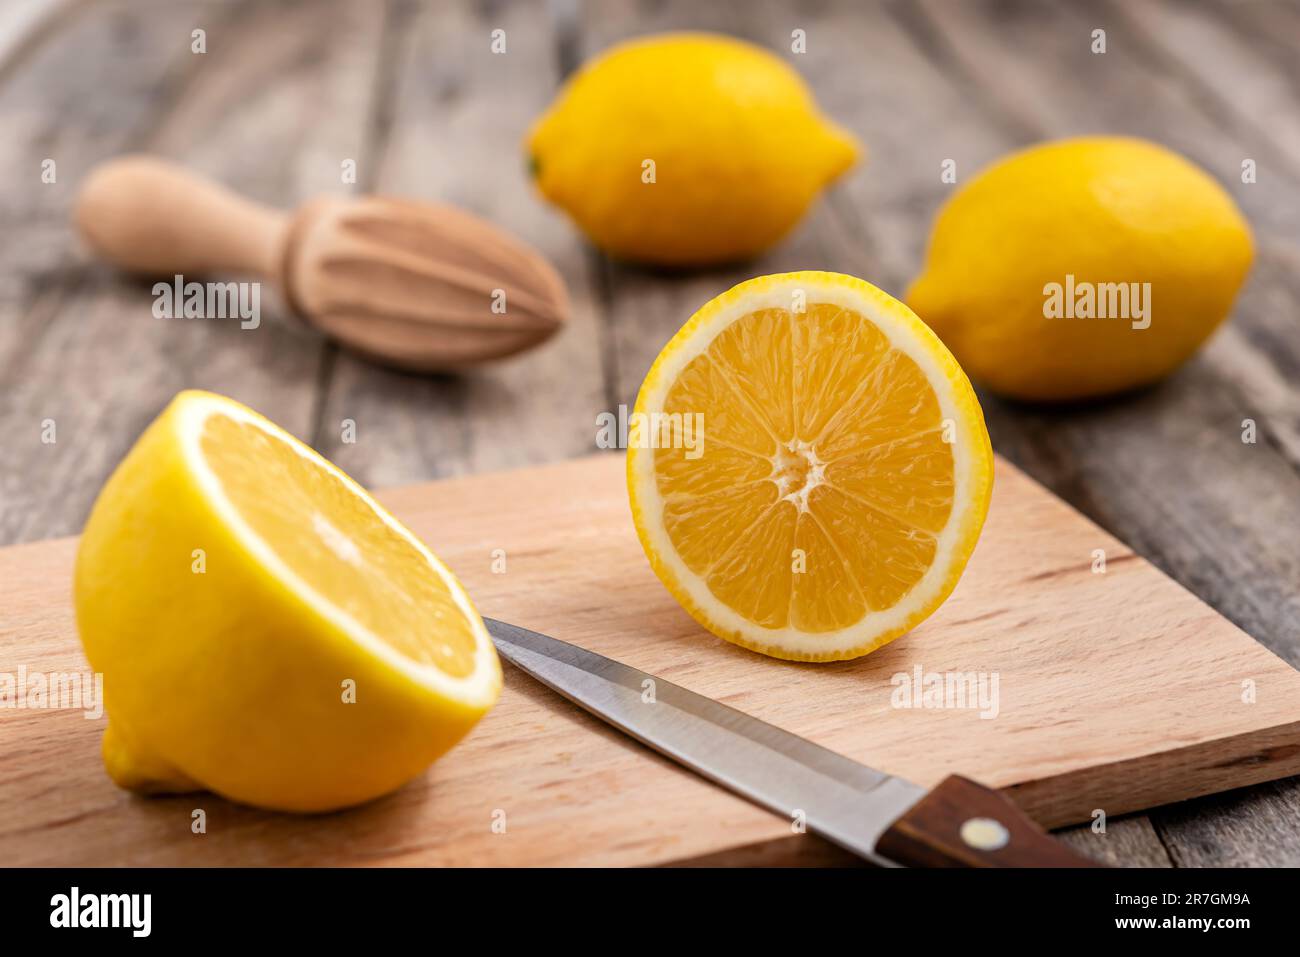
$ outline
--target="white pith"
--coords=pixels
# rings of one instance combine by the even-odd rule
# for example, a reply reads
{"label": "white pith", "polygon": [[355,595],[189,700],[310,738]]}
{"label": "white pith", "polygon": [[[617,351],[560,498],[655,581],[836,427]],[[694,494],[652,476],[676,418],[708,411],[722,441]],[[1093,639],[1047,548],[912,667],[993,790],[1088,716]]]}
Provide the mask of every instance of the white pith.
{"label": "white pith", "polygon": [[[810,443],[800,439],[793,439],[778,445],[772,464],[774,480],[781,500],[793,503],[800,513],[808,511],[808,497],[812,490],[825,482],[825,473],[826,463],[821,461]],[[803,482],[798,488],[794,488],[788,476],[782,474],[786,465],[801,460],[808,466]]]}
{"label": "white pith", "polygon": [[[310,605],[313,610],[376,657],[425,686],[445,696],[477,707],[495,702],[499,669],[489,634],[461,586],[439,559],[414,535],[394,519],[356,482],[305,444],[256,413],[219,396],[190,393],[179,399],[178,431],[184,457],[211,506],[260,565]],[[313,465],[326,470],[367,505],[381,521],[416,549],[447,587],[452,598],[470,624],[475,638],[474,668],[466,677],[455,677],[430,664],[423,664],[406,657],[308,584],[250,526],[228,498],[217,475],[211,469],[200,446],[205,421],[216,414],[255,427],[283,443]]]}
{"label": "white pith", "polygon": [[[870,646],[876,637],[907,626],[910,620],[934,602],[947,586],[955,553],[976,498],[972,494],[973,450],[984,446],[982,431],[962,409],[947,370],[942,368],[934,350],[939,343],[927,344],[892,312],[902,306],[872,287],[820,281],[806,275],[733,296],[696,328],[684,345],[665,357],[644,385],[637,409],[646,413],[662,412],[667,394],[687,365],[707,349],[718,334],[744,315],[766,309],[788,310],[797,289],[803,292],[807,308],[824,303],[859,312],[873,322],[887,338],[891,346],[915,361],[937,396],[942,418],[955,424],[956,434],[952,446],[954,469],[954,502],[948,521],[936,538],[935,556],[927,572],[898,603],[887,609],[867,612],[858,622],[836,631],[808,632],[792,627],[770,628],[751,622],[715,597],[704,580],[684,563],[667,533],[663,518],[664,500],[656,483],[654,449],[640,450],[633,455],[631,476],[650,548],[689,597],[720,631],[738,634],[756,646],[767,646],[802,655],[825,655]],[[810,459],[808,477],[802,489],[779,489],[780,495],[804,511],[809,491],[825,480],[822,467]],[[778,449],[778,455],[803,453],[804,449]]]}

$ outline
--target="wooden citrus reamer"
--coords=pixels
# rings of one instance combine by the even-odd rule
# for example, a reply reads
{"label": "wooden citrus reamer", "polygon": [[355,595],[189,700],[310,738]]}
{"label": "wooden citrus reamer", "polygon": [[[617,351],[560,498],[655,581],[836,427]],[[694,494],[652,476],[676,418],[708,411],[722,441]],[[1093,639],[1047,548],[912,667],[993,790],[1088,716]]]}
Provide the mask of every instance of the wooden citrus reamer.
{"label": "wooden citrus reamer", "polygon": [[279,284],[295,311],[336,340],[384,363],[415,371],[444,371],[517,353],[550,337],[566,319],[568,302],[563,281],[541,254],[503,230],[453,206],[376,196],[315,198],[289,214],[250,201],[177,165],[148,156],[127,156],[110,161],[91,172],[81,187],[74,216],[82,234],[96,252],[119,267],[144,275],[197,277],[217,273],[253,274]]}

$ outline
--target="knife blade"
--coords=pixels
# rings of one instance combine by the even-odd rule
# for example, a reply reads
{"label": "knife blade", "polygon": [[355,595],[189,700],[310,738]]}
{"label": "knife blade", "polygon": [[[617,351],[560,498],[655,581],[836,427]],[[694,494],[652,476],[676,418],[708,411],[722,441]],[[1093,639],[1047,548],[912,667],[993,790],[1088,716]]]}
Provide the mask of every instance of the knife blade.
{"label": "knife blade", "polygon": [[1046,835],[1001,794],[954,775],[931,791],[853,760],[743,712],[612,659],[537,632],[490,618],[483,619],[502,657],[569,700],[650,747],[708,779],[788,819],[804,821],[808,830],[879,866],[927,864],[966,866],[1091,866]]}

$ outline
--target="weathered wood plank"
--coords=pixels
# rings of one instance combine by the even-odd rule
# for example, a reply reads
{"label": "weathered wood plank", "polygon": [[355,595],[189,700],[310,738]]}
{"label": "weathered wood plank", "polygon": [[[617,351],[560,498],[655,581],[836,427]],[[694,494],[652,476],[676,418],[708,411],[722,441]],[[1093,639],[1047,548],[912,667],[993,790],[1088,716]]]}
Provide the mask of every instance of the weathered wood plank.
{"label": "weathered wood plank", "polygon": [[1139,814],[1107,821],[1105,833],[1094,832],[1089,824],[1057,832],[1057,837],[1073,849],[1100,863],[1114,867],[1170,867],[1174,865],[1147,815]]}
{"label": "weathered wood plank", "polygon": [[[15,212],[15,225],[0,241],[10,278],[0,296],[1,428],[14,438],[0,470],[0,540],[19,541],[76,531],[103,481],[145,424],[179,388],[210,388],[248,402],[302,435],[310,430],[322,339],[300,327],[266,289],[261,326],[253,330],[222,320],[161,320],[153,317],[151,288],[87,262],[68,220],[77,184],[92,165],[119,152],[141,149],[159,152],[199,167],[257,198],[284,202],[339,181],[338,152],[354,150],[366,124],[380,10],[344,2],[285,4],[223,0],[199,3],[111,3],[89,7],[50,40],[0,94],[0,121],[8,132],[0,146],[0,199]],[[40,162],[45,155],[57,160],[57,184],[41,185]],[[206,29],[207,53],[191,53],[191,30]],[[42,443],[44,421],[54,421],[56,442]]]}
{"label": "weathered wood plank", "polygon": [[[1285,274],[1283,249],[1294,233],[1281,231],[1278,212],[1300,201],[1300,194],[1286,178],[1246,185],[1234,175],[1247,147],[1198,110],[1199,100],[1153,76],[1143,48],[1124,43],[1127,34],[1112,27],[1107,54],[1088,53],[1086,26],[1098,18],[1062,5],[1058,14],[1044,4],[998,5],[1015,13],[996,25],[967,6],[934,14],[933,23],[970,62],[1008,59],[1012,49],[1024,50],[1009,69],[1009,83],[1022,90],[1016,71],[1038,77],[1034,95],[1057,106],[1034,117],[1046,135],[1059,135],[1102,124],[1121,132],[1143,133],[1171,143],[1217,172],[1246,208],[1260,234],[1260,263],[1237,307],[1230,334],[1216,337],[1202,355],[1168,383],[1139,395],[1062,411],[991,402],[991,425],[1014,459],[1020,446],[1032,474],[1051,483],[1109,529],[1131,530],[1134,545],[1293,663],[1300,662],[1300,637],[1293,629],[1296,606],[1278,594],[1300,574],[1300,544],[1276,533],[1300,520],[1300,479],[1285,451],[1294,444],[1296,409],[1277,384],[1300,362],[1300,347],[1276,332],[1300,306],[1295,287]],[[1242,419],[1255,418],[1265,439],[1253,446],[1242,442]],[[1274,441],[1269,412],[1279,412],[1278,436]],[[1082,53],[1062,48],[1062,36],[1067,36]],[[1065,59],[1067,68],[1052,72],[1048,63]],[[1032,449],[1014,431],[1033,433]],[[1160,523],[1148,521],[1154,507]],[[1060,463],[1054,476],[1048,460]],[[1122,95],[1138,88],[1144,96]],[[1190,473],[1197,481],[1175,480]]]}
{"label": "weathered wood plank", "polygon": [[[107,407],[104,394],[109,379],[115,392],[127,391],[125,374],[110,374],[116,354],[118,369],[126,368],[127,352],[116,313],[125,311],[128,298],[94,298],[85,292],[86,270],[77,268],[77,244],[69,229],[69,213],[78,181],[95,162],[144,140],[157,113],[165,108],[170,88],[199,66],[186,41],[196,14],[168,6],[143,9],[119,1],[71,16],[46,42],[24,52],[24,64],[0,91],[0,199],[6,211],[6,229],[0,233],[0,254],[7,268],[0,289],[0,421],[11,442],[0,468],[0,541],[26,540],[75,530],[105,474],[120,454],[121,440],[106,435],[138,429],[142,412]],[[54,160],[56,183],[41,182],[43,160]],[[54,422],[56,443],[41,443],[45,420]]]}
{"label": "weathered wood plank", "polygon": [[[1180,84],[1199,105],[1201,111],[1232,130],[1235,140],[1263,151],[1249,154],[1262,166],[1261,179],[1287,177],[1294,188],[1300,168],[1300,115],[1295,108],[1300,86],[1294,63],[1300,44],[1300,8],[1291,2],[1226,3],[1222,2],[1125,4],[1107,0],[1101,8],[1109,22],[1120,25],[1122,40],[1132,44],[1154,69]],[[1292,229],[1287,237],[1295,242],[1300,240]],[[1290,200],[1287,209],[1295,210],[1295,199]]]}
{"label": "weathered wood plank", "polygon": [[1295,835],[1296,821],[1300,819],[1300,787],[1293,778],[1170,806],[1151,814],[1155,825],[1177,867],[1300,867],[1300,849]]}
{"label": "weathered wood plank", "polygon": [[1300,8],[1288,3],[1221,4],[1112,4],[1107,8],[1147,59],[1195,91],[1204,111],[1234,130],[1245,160],[1255,162],[1257,183],[1239,183],[1240,176],[1227,179],[1260,230],[1259,258],[1239,311],[1244,320],[1227,326],[1203,357],[1218,377],[1233,383],[1251,407],[1263,410],[1268,427],[1264,437],[1295,468],[1300,470],[1300,387],[1300,349],[1294,335],[1294,317],[1300,305],[1300,231],[1295,228],[1300,205],[1300,83],[1292,66],[1300,52]]}
{"label": "weathered wood plank", "polygon": [[[1169,53],[1113,6],[1015,3],[952,5],[932,4],[912,9],[946,52],[939,64],[972,85],[972,106],[992,119],[1012,112],[1020,125],[1046,138],[1099,130],[1145,136],[1167,143],[1207,167],[1237,198],[1258,232],[1260,259],[1229,326],[1186,369],[1159,387],[1115,400],[1065,409],[1033,408],[984,397],[994,446],[1294,664],[1300,661],[1293,582],[1300,576],[1300,542],[1278,530],[1300,527],[1300,479],[1296,472],[1297,395],[1286,379],[1294,379],[1298,350],[1283,331],[1300,300],[1284,265],[1294,257],[1294,219],[1300,198],[1294,173],[1280,149],[1269,149],[1271,177],[1254,184],[1240,183],[1240,162],[1270,145],[1256,140],[1251,90],[1263,74],[1221,76],[1218,83],[1247,83],[1233,98],[1214,94],[1177,65],[1187,53]],[[1290,858],[1300,839],[1282,820],[1283,807],[1263,796],[1240,803],[1258,822],[1238,835],[1286,832],[1282,842],[1248,846],[1227,837],[1227,824],[1210,810],[1153,812],[1153,823],[1178,864]],[[1261,438],[1255,445],[1242,443],[1243,420],[1256,420]],[[1090,51],[1091,29],[1107,29],[1107,53]],[[1268,93],[1274,103],[1284,88],[1269,79]],[[1185,852],[1189,841],[1203,850],[1195,855]]]}
{"label": "weathered wood plank", "polygon": [[[559,214],[546,207],[527,179],[521,142],[531,122],[546,107],[560,78],[555,26],[545,4],[486,5],[461,3],[398,7],[400,29],[388,54],[393,60],[387,117],[365,174],[375,190],[454,203],[504,226],[541,250],[566,278],[572,301],[572,320],[555,338],[524,355],[458,375],[422,377],[392,372],[344,352],[337,355],[316,437],[318,447],[363,482],[378,485],[555,460],[595,450],[596,415],[606,407],[599,318],[593,307],[585,252]],[[492,30],[505,32],[505,53],[492,53]],[[345,420],[355,423],[355,442],[343,442]]]}
{"label": "weathered wood plank", "polygon": [[4,82],[6,75],[22,66],[25,54],[39,46],[48,35],[68,19],[70,0],[10,0],[0,10],[0,83]]}

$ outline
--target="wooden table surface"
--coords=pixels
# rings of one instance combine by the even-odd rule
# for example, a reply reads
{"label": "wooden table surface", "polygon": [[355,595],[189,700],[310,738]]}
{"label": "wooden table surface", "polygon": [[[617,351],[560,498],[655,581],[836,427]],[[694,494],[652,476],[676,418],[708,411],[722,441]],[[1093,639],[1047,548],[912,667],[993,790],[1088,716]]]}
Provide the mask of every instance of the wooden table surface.
{"label": "wooden table surface", "polygon": [[[952,188],[939,180],[940,163],[955,159],[960,180],[1007,151],[1041,139],[1094,131],[1144,135],[1188,155],[1225,184],[1254,225],[1258,258],[1231,320],[1187,367],[1162,386],[1122,399],[1061,409],[1023,406],[982,395],[994,447],[1294,665],[1300,664],[1300,82],[1300,4],[1143,2],[681,2],[500,3],[325,0],[72,0],[45,16],[38,0],[20,0],[0,22],[0,407],[0,545],[77,533],[103,481],[141,430],[178,389],[200,386],[237,397],[299,434],[365,484],[378,487],[578,456],[595,449],[596,414],[630,402],[657,349],[698,305],[742,278],[799,267],[855,273],[898,295],[918,268],[932,215]],[[69,229],[69,210],[80,178],[97,162],[128,150],[173,156],[264,202],[287,206],[319,192],[378,191],[452,201],[502,223],[539,247],[566,276],[574,304],[571,326],[540,350],[469,376],[423,377],[393,373],[335,348],[264,294],[262,326],[243,331],[236,322],[154,320],[150,290],[92,262]],[[574,65],[622,37],[674,28],[725,30],[781,52],[809,79],[824,110],[867,143],[870,159],[834,188],[788,241],[760,260],[737,268],[676,276],[614,264],[585,246],[568,222],[534,195],[524,173],[520,137]],[[1108,822],[1108,841],[1065,835],[1115,863],[1160,866],[1300,865],[1300,782],[1292,779]],[[491,30],[506,30],[507,54],[489,52]],[[341,186],[341,163],[356,160],[358,184]],[[807,53],[789,53],[793,29],[807,31]],[[207,53],[191,53],[191,31],[206,30]],[[1106,30],[1106,53],[1091,53],[1092,30]],[[1256,161],[1257,183],[1240,182],[1245,159]],[[1243,419],[1255,420],[1259,441],[1243,443]],[[55,160],[56,182],[41,182],[43,160]],[[55,420],[57,442],[42,442],[46,420]],[[355,443],[344,442],[345,419],[355,421]]]}

